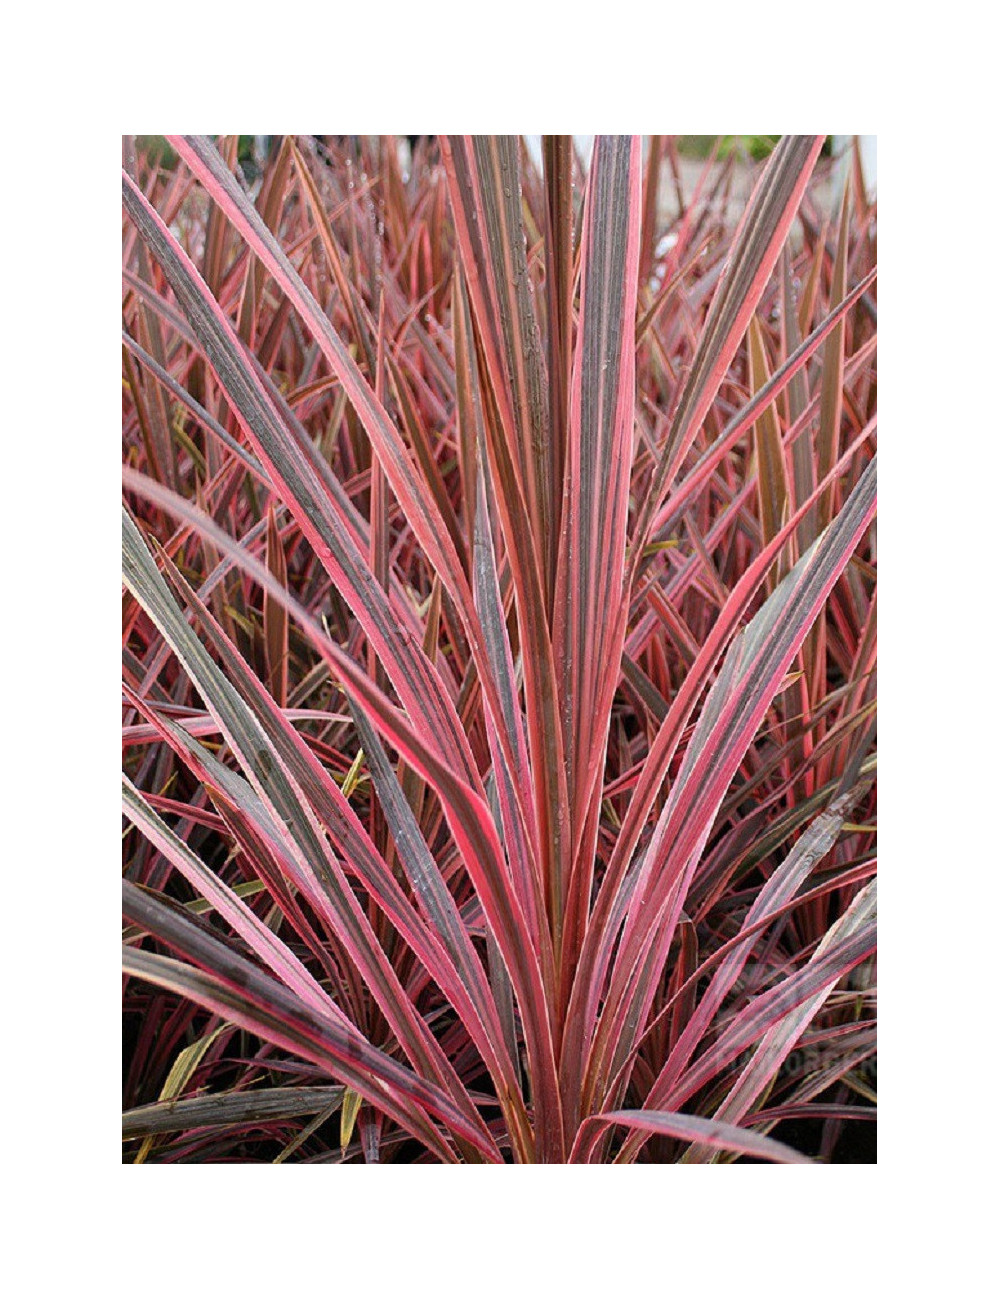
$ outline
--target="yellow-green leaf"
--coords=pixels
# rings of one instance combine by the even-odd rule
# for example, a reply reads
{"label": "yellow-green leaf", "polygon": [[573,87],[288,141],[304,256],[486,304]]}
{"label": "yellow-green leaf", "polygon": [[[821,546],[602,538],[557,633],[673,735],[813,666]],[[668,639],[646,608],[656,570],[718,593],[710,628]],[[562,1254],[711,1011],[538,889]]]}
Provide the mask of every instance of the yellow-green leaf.
{"label": "yellow-green leaf", "polygon": [[[169,1101],[179,1097],[201,1063],[207,1051],[219,1036],[230,1026],[224,1023],[209,1035],[191,1044],[179,1053],[160,1092],[159,1101]],[[140,1164],[144,1163],[155,1143],[155,1137],[146,1137],[133,1163]]]}
{"label": "yellow-green leaf", "polygon": [[351,1088],[347,1088],[344,1094],[341,1107],[341,1120],[340,1143],[343,1152],[349,1146],[362,1100],[361,1096]]}

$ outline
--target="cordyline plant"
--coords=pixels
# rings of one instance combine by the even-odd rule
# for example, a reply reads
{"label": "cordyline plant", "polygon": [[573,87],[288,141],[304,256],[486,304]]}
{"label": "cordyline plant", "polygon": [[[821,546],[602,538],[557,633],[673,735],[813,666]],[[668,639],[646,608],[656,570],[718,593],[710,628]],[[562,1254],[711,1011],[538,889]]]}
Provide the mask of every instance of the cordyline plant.
{"label": "cordyline plant", "polygon": [[762,166],[735,231],[725,219],[738,162],[708,165],[694,197],[684,196],[672,138],[598,138],[585,169],[569,137],[544,137],[540,169],[516,136],[421,139],[404,171],[402,141],[300,137],[273,141],[253,190],[238,165],[237,138],[171,137],[168,161],[124,140],[123,888],[126,1037],[124,1159],[134,1161],[710,1162],[827,1159],[875,1113],[875,214],[857,174],[833,209],[811,184],[824,137],[783,137]]}

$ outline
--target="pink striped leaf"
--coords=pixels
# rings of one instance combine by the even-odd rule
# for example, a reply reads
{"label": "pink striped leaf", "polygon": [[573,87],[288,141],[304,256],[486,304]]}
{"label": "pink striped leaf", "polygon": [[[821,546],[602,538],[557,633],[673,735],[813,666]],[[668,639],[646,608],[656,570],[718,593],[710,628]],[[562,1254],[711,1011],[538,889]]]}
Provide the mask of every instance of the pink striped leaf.
{"label": "pink striped leaf", "polygon": [[[752,1059],[716,1113],[718,1118],[738,1123],[762,1094],[838,982],[838,976],[830,978],[813,998],[790,1011],[779,1023],[769,1028]],[[877,882],[873,880],[855,899],[844,915],[831,926],[805,969],[819,968],[829,953],[842,945],[846,939],[863,933],[872,940],[869,952],[874,950],[874,915],[876,902]],[[729,1032],[736,1034],[738,1020]]]}
{"label": "pink striped leaf", "polygon": [[626,538],[635,402],[635,330],[641,201],[641,154],[639,137],[597,137],[590,166],[583,223],[580,321],[573,362],[566,483],[553,628],[553,639],[563,698],[562,713],[574,852],[570,878],[562,882],[556,899],[567,914],[563,967],[567,986],[582,937],[590,900],[597,829],[596,815],[612,701],[619,678],[628,604],[624,587]]}
{"label": "pink striped leaf", "polygon": [[[123,574],[125,582],[164,635],[213,714],[267,813],[265,825],[297,865],[297,874],[310,884],[309,892],[362,973],[388,1022],[415,1065],[430,1076],[446,1081],[459,1097],[464,1092],[446,1056],[407,996],[325,838],[323,830],[300,785],[226,675],[220,671],[181,614],[128,515],[123,512]],[[285,590],[263,565],[268,575],[268,590],[287,596]]]}
{"label": "pink striped leaf", "polygon": [[876,504],[876,460],[871,461],[839,516],[818,542],[802,558],[730,648],[718,681],[709,693],[680,772],[655,829],[635,885],[592,1058],[598,1079],[607,1066],[614,1073],[613,1059],[627,1053],[627,1044],[644,1021],[656,985],[635,986],[634,974],[647,955],[664,908],[669,907],[672,919],[656,942],[665,961],[677,915],[718,808],[746,750],[799,647],[874,516]]}
{"label": "pink striped leaf", "polygon": [[[509,878],[493,820],[484,799],[474,791],[425,744],[413,728],[350,657],[334,645],[295,598],[277,584],[265,566],[226,535],[215,523],[179,496],[126,468],[122,473],[125,484],[194,527],[231,558],[286,607],[335,674],[347,686],[379,731],[436,790],[458,847],[509,970],[520,1003],[531,1069],[536,1080],[536,1119],[546,1127],[549,1150],[558,1150],[562,1142],[562,1125],[552,1037],[540,971],[520,903],[505,884]],[[182,637],[191,634],[187,624],[181,619]]]}
{"label": "pink striped leaf", "polygon": [[125,815],[170,861],[191,885],[219,914],[249,946],[256,956],[304,1002],[322,1015],[331,1015],[336,1019],[343,1019],[343,1014],[315,979],[287,947],[227,885],[199,859],[150,807],[128,778],[122,777],[122,798]]}
{"label": "pink striped leaf", "polygon": [[[441,682],[417,646],[400,646],[405,630],[396,628],[363,560],[350,548],[324,507],[301,449],[275,433],[272,404],[258,385],[246,383],[247,358],[229,323],[154,210],[135,187],[122,178],[125,207],[159,260],[222,381],[238,390],[233,403],[249,422],[247,430],[283,499],[337,585],[346,584],[346,595],[353,594],[352,608],[375,645],[381,661],[427,743],[447,746],[443,753],[481,796],[482,786],[464,731],[443,696]],[[426,484],[420,479],[404,440],[321,309],[211,143],[198,137],[170,137],[171,142],[304,318],[361,420],[394,494],[425,553],[454,600],[472,651],[487,705],[497,722],[501,745],[507,742],[499,723],[502,712],[466,577],[447,527]]]}
{"label": "pink striped leaf", "polygon": [[138,191],[123,179],[123,199],[126,209],[155,254],[192,322],[234,408],[240,413],[247,436],[284,502],[363,626],[400,697],[429,744],[439,748],[474,785],[479,780],[465,733],[439,675],[394,612],[380,587],[372,581],[368,563],[317,481],[316,464],[289,438],[279,410],[262,384],[236,333],[165,226]]}
{"label": "pink striped leaf", "polygon": [[[717,659],[738,629],[740,621],[778,553],[817,498],[824,484],[820,484],[740,578],[701,648],[655,738],[641,770],[592,911],[571,994],[561,1068],[564,1074],[564,1087],[574,1096],[579,1083],[573,1083],[577,1070],[582,1069],[582,1055],[592,1042],[597,1007],[617,939],[618,923],[612,924],[612,917],[623,917],[638,876],[638,867],[629,864],[670,763],[701,694],[709,682]],[[849,458],[842,458],[834,472],[842,472]]]}
{"label": "pink striped leaf", "polygon": [[420,1112],[423,1107],[487,1158],[497,1160],[495,1149],[477,1124],[471,1123],[442,1089],[425,1080],[373,1046],[357,1030],[335,1019],[322,1017],[215,936],[193,923],[190,916],[123,880],[123,913],[127,919],[192,961],[200,970],[133,947],[123,947],[123,966],[126,972],[184,994],[203,1006],[322,1067],[390,1115],[450,1162],[455,1160]]}
{"label": "pink striped leaf", "polygon": [[832,848],[852,806],[860,796],[860,791],[856,789],[833,799],[828,809],[815,818],[779,867],[773,873],[757,895],[741,926],[742,940],[733,945],[716,969],[658,1079],[658,1086],[666,1092],[685,1069],[740,975],[753,949],[762,918],[775,916],[789,903],[818,863]]}
{"label": "pink striped leaf", "polygon": [[543,353],[529,283],[521,204],[520,142],[516,136],[444,136],[441,141],[459,247],[502,426],[513,451],[517,477],[526,504],[543,581],[551,595],[555,561],[554,502],[561,497],[562,483],[549,459],[547,385]]}
{"label": "pink striped leaf", "polygon": [[633,532],[633,569],[645,546],[652,523],[712,403],[754,313],[776,263],[825,138],[821,136],[784,136],[771,154],[738,227],[689,374],[672,419],[670,432],[646,499]]}
{"label": "pink striped leaf", "polygon": [[682,1113],[644,1109],[614,1111],[588,1118],[581,1127],[574,1148],[572,1160],[587,1164],[604,1129],[618,1125],[650,1134],[658,1134],[687,1142],[699,1142],[715,1149],[779,1163],[810,1164],[810,1160],[786,1145],[750,1130],[716,1120]]}
{"label": "pink striped leaf", "polygon": [[[565,871],[570,847],[568,797],[559,692],[549,628],[550,608],[539,559],[537,540],[512,449],[505,432],[483,354],[484,343],[475,325],[460,267],[456,267],[453,326],[455,339],[457,402],[460,429],[470,465],[489,460],[490,484],[496,495],[496,507],[503,533],[517,607],[518,631],[521,641],[527,733],[535,807],[534,814],[550,930],[557,912],[555,892]],[[498,728],[503,725],[504,711],[494,717]],[[517,759],[512,759],[511,772],[518,771]],[[478,492],[478,469],[474,481]]]}
{"label": "pink striped leaf", "polygon": [[[798,971],[752,1001],[733,1021],[716,1042],[684,1074],[673,1088],[661,1090],[655,1083],[650,1095],[654,1104],[681,1104],[747,1049],[773,1032],[774,1040],[766,1045],[765,1052],[772,1053],[785,1021],[791,1025],[793,1033],[787,1051],[814,1015],[817,1002],[824,1001],[834,986],[851,970],[873,954],[876,944],[874,909],[877,881],[872,881],[857,897],[848,912],[835,926],[831,941]],[[755,1058],[757,1067],[749,1076],[762,1087],[773,1078],[773,1071],[768,1073],[764,1083],[761,1059]],[[733,1104],[734,1111],[741,1099],[737,1092]],[[802,1007],[801,1017],[795,1014]]]}
{"label": "pink striped leaf", "polygon": [[342,792],[229,641],[213,617],[175,569],[167,569],[173,583],[197,615],[228,679],[238,690],[341,853],[347,869],[355,873],[452,1002],[498,1083],[502,1096],[519,1101],[512,1064],[496,1051],[500,1038],[496,1007],[492,1003],[484,972],[454,904],[373,731],[360,711],[354,710],[354,718],[401,860],[429,924],[423,924]]}

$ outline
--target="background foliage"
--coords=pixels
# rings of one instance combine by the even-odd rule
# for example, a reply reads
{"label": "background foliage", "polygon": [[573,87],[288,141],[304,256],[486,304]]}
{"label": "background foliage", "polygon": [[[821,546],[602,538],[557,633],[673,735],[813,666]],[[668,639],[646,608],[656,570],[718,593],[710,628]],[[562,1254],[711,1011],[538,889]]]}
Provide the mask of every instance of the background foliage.
{"label": "background foliage", "polygon": [[866,1158],[875,1097],[876,213],[856,169],[839,208],[818,204],[823,138],[785,138],[770,154],[738,229],[728,219],[737,152],[685,194],[675,138],[601,139],[586,171],[566,137],[546,137],[541,171],[515,138],[279,139],[257,160],[242,137],[125,142],[123,176],[123,727],[125,1036],[123,1150],[126,1161],[688,1160]]}

